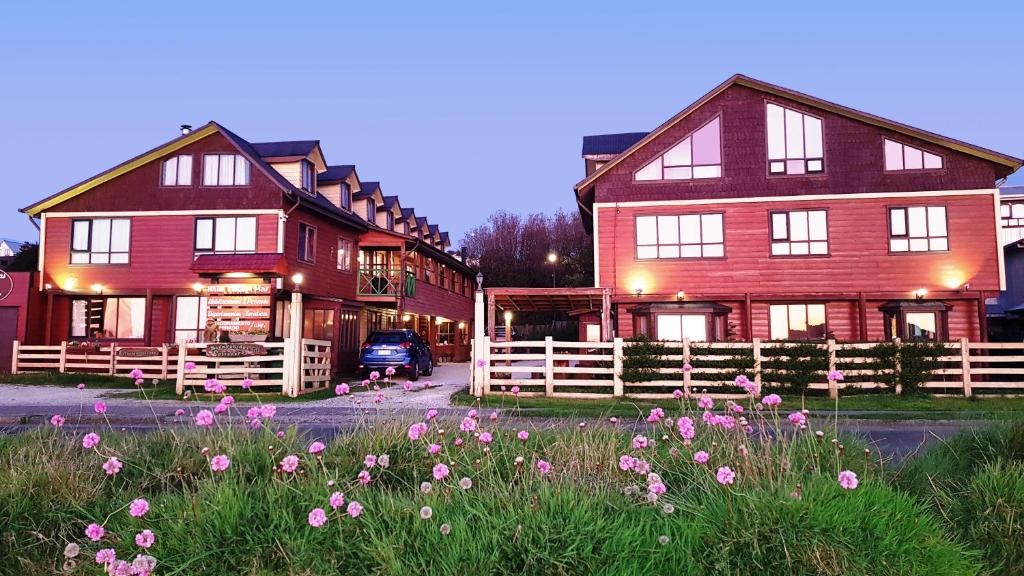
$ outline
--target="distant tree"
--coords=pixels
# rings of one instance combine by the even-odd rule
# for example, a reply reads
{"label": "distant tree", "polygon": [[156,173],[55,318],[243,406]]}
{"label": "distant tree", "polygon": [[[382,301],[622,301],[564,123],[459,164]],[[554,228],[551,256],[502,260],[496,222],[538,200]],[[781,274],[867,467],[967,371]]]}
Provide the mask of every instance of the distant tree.
{"label": "distant tree", "polygon": [[[485,223],[470,230],[461,241],[471,260],[479,263],[479,269],[484,274],[484,287],[552,287],[552,273],[556,287],[593,287],[593,260],[592,239],[583,228],[578,213],[559,210],[553,216],[537,213],[525,217],[504,211],[493,213]],[[558,259],[552,265],[547,259],[549,253],[555,253]]]}
{"label": "distant tree", "polygon": [[39,252],[37,243],[26,243],[22,244],[20,250],[13,258],[10,264],[5,268],[9,272],[30,272],[38,270],[38,262]]}

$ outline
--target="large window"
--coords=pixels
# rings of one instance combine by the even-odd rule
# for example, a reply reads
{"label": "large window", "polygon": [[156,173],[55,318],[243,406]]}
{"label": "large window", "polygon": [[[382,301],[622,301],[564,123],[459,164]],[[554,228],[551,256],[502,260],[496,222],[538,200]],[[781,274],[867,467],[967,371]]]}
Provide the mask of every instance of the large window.
{"label": "large window", "polygon": [[941,169],[943,165],[942,157],[920,149],[891,140],[885,138],[884,143],[885,165],[885,171],[901,171]]}
{"label": "large window", "polygon": [[890,251],[897,252],[947,251],[949,247],[945,206],[914,206],[914,207],[889,208],[890,232]]}
{"label": "large window", "polygon": [[826,335],[825,304],[782,304],[782,305],[769,305],[770,319],[770,339],[775,340],[818,340],[825,339]]}
{"label": "large window", "polygon": [[337,269],[346,272],[351,271],[352,263],[352,254],[353,246],[352,241],[344,238],[338,238],[337,252],[336,256],[337,262]]}
{"label": "large window", "polygon": [[203,296],[180,296],[176,298],[175,309],[175,343],[202,342],[207,319],[207,298]]}
{"label": "large window", "polygon": [[146,313],[146,299],[142,297],[110,297],[106,298],[77,298],[72,300],[71,323],[71,338],[114,339],[141,339],[145,336]]}
{"label": "large window", "polygon": [[131,220],[126,218],[98,218],[89,220],[76,220],[72,221],[71,256],[71,264],[129,264],[130,232]]}
{"label": "large window", "polygon": [[767,103],[767,135],[769,174],[776,175],[795,175],[820,173],[824,171],[822,119],[774,104]]}
{"label": "large window", "polygon": [[316,190],[316,175],[314,166],[309,160],[304,160],[300,162],[301,168],[301,189],[314,195]]}
{"label": "large window", "polygon": [[192,155],[180,155],[164,160],[163,167],[162,184],[165,186],[190,186],[192,174]]}
{"label": "large window", "polygon": [[303,313],[303,337],[320,340],[334,341],[334,310],[312,309],[306,309]]}
{"label": "large window", "polygon": [[216,218],[197,218],[195,222],[195,241],[194,250],[196,255],[212,253],[256,253],[257,229],[257,217],[218,217]]}
{"label": "large window", "polygon": [[827,212],[824,210],[802,210],[800,211],[778,212],[771,212],[771,255],[778,256],[828,255]]}
{"label": "large window", "polygon": [[719,212],[709,214],[691,214],[675,216],[638,216],[635,221],[636,229],[636,255],[637,259],[705,258],[724,257],[723,215]]}
{"label": "large window", "polygon": [[298,259],[304,262],[311,263],[315,263],[316,237],[316,228],[304,223],[300,223],[298,235]]}
{"label": "large window", "polygon": [[663,341],[681,341],[686,338],[691,341],[702,342],[708,340],[707,328],[708,316],[704,314],[657,314],[656,319],[656,339]]}
{"label": "large window", "polygon": [[720,177],[722,173],[720,117],[716,117],[676,144],[662,155],[657,157],[635,173],[634,179],[638,181],[665,180],[684,180]]}
{"label": "large window", "polygon": [[249,163],[243,155],[227,154],[214,154],[212,155],[204,155],[204,169],[203,186],[222,186],[249,185]]}

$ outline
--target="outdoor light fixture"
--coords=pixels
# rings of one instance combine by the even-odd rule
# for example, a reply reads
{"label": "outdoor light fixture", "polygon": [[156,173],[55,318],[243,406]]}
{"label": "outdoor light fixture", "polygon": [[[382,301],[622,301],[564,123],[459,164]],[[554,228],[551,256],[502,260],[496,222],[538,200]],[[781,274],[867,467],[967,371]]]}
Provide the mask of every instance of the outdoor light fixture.
{"label": "outdoor light fixture", "polygon": [[638,299],[642,294],[644,290],[642,286],[636,286],[634,289],[635,294]]}
{"label": "outdoor light fixture", "polygon": [[192,285],[193,290],[198,293],[203,291],[204,287],[205,286],[201,283],[197,282]]}
{"label": "outdoor light fixture", "polygon": [[505,311],[504,314],[504,319],[506,323],[511,322],[513,315],[512,311]]}
{"label": "outdoor light fixture", "polygon": [[917,300],[921,300],[927,295],[928,291],[927,289],[923,288],[919,288],[913,292],[914,295]]}
{"label": "outdoor light fixture", "polygon": [[411,315],[409,314],[404,314],[402,318],[403,322],[407,322],[411,320]]}
{"label": "outdoor light fixture", "polygon": [[52,288],[52,284],[48,283],[47,283],[44,285],[46,290],[51,290]]}
{"label": "outdoor light fixture", "polygon": [[63,282],[62,286],[64,290],[71,291],[75,290],[77,286],[77,278],[73,277],[67,277]]}
{"label": "outdoor light fixture", "polygon": [[556,253],[554,252],[549,252],[547,256],[547,262],[553,264],[557,261],[558,257]]}
{"label": "outdoor light fixture", "polygon": [[685,300],[685,292],[681,290],[676,292],[676,297],[677,301],[681,301]]}
{"label": "outdoor light fixture", "polygon": [[293,283],[297,286],[299,286],[303,283],[304,279],[304,275],[301,273],[296,273],[292,275],[291,279]]}
{"label": "outdoor light fixture", "polygon": [[477,290],[478,291],[482,291],[482,284],[484,277],[481,271],[476,274]]}
{"label": "outdoor light fixture", "polygon": [[103,285],[98,283],[93,283],[90,288],[93,292],[99,294],[103,292],[104,287]]}
{"label": "outdoor light fixture", "polygon": [[458,324],[458,328],[461,330],[465,328],[466,325],[465,322],[459,322]]}

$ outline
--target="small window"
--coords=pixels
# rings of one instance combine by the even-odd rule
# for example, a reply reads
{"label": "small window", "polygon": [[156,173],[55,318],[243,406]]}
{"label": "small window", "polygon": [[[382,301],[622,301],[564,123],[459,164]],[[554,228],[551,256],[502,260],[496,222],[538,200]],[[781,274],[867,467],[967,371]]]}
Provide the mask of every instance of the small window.
{"label": "small window", "polygon": [[771,212],[771,255],[776,256],[828,255],[827,213],[825,210],[811,210],[807,211]]}
{"label": "small window", "polygon": [[243,155],[227,154],[204,155],[204,169],[203,186],[229,186],[248,185],[250,177],[249,163]]}
{"label": "small window", "polygon": [[375,215],[376,217],[376,207],[375,202],[371,199],[367,199],[367,212],[366,217],[368,222],[375,224],[376,222]]}
{"label": "small window", "polygon": [[162,184],[165,186],[191,186],[192,168],[192,155],[180,155],[165,160],[163,164],[163,171]]}
{"label": "small window", "polygon": [[316,228],[304,223],[300,223],[298,235],[298,259],[303,262],[310,263],[315,263],[316,236]]}
{"label": "small window", "polygon": [[796,175],[822,173],[824,169],[822,119],[768,102],[766,115],[769,175]]}
{"label": "small window", "polygon": [[316,175],[313,163],[307,160],[303,160],[300,164],[301,168],[301,189],[309,193],[315,195],[316,191]]}
{"label": "small window", "polygon": [[703,342],[708,340],[708,314],[658,314],[656,318],[656,339],[660,341],[681,341],[685,339],[696,342]]}
{"label": "small window", "polygon": [[350,240],[343,238],[338,238],[337,255],[336,253],[337,265],[337,269],[346,272],[351,271],[352,263],[352,253],[353,245]]}
{"label": "small window", "polygon": [[715,178],[722,176],[720,117],[716,117],[676,144],[662,155],[657,157],[635,173],[634,180],[639,181],[674,180],[685,180]]}
{"label": "small window", "polygon": [[938,155],[888,139],[884,139],[885,171],[935,170],[943,168],[943,158]]}
{"label": "small window", "polygon": [[393,231],[395,223],[394,218],[394,214],[390,210],[386,212],[386,227],[389,231]]}
{"label": "small window", "polygon": [[639,216],[635,218],[636,236],[636,259],[712,258],[724,256],[723,214],[718,213],[697,214],[658,216]]}
{"label": "small window", "polygon": [[76,338],[113,339],[141,339],[145,336],[146,316],[146,297],[110,297],[108,298],[79,298],[72,300],[71,337]]}
{"label": "small window", "polygon": [[341,204],[342,209],[351,210],[351,190],[349,184],[343,181],[340,186]]}
{"label": "small window", "polygon": [[908,312],[904,314],[906,327],[906,339],[910,340],[925,341],[934,341],[938,339],[938,314],[935,312]]}
{"label": "small window", "polygon": [[769,305],[770,327],[770,339],[775,340],[822,340],[826,338],[825,304],[790,304],[776,305]]}
{"label": "small window", "polygon": [[207,298],[203,296],[178,296],[175,302],[175,343],[202,342],[207,320]]}
{"label": "small window", "polygon": [[131,220],[126,218],[100,218],[88,220],[76,220],[72,221],[71,246],[71,264],[129,264],[130,232]]}
{"label": "small window", "polygon": [[945,251],[949,250],[946,211],[945,206],[915,206],[913,207],[889,208],[890,230],[890,252],[912,252]]}

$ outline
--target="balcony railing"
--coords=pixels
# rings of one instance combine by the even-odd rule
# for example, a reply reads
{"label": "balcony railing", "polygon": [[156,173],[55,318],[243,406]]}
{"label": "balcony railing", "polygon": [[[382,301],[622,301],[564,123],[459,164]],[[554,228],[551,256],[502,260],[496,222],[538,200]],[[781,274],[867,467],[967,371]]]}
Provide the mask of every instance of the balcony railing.
{"label": "balcony railing", "polygon": [[[361,296],[387,296],[396,297],[402,295],[407,298],[415,298],[416,284],[416,278],[413,272],[404,272],[400,269],[380,268],[360,268],[357,287],[357,294]],[[405,277],[404,292],[403,294],[401,280],[403,273]]]}

